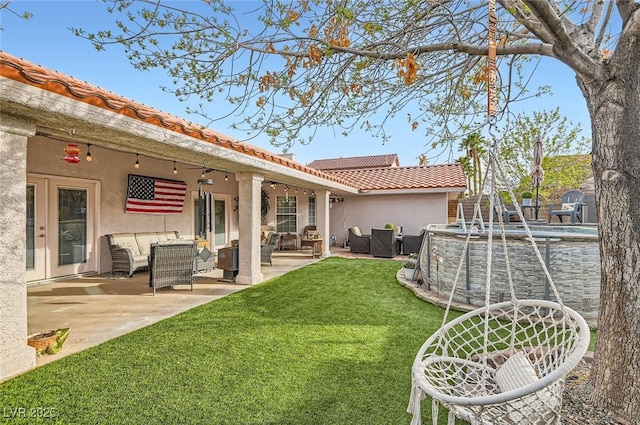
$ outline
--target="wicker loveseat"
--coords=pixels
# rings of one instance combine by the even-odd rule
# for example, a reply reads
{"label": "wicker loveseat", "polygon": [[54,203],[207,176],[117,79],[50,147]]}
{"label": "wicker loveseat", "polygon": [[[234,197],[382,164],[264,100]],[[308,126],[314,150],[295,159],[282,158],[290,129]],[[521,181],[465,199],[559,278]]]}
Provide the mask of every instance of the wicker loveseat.
{"label": "wicker loveseat", "polygon": [[168,243],[181,241],[177,231],[167,231],[165,232],[118,233],[106,235],[110,250],[112,259],[112,272],[126,272],[129,277],[137,270],[149,268],[148,257],[150,253],[150,248],[152,243]]}

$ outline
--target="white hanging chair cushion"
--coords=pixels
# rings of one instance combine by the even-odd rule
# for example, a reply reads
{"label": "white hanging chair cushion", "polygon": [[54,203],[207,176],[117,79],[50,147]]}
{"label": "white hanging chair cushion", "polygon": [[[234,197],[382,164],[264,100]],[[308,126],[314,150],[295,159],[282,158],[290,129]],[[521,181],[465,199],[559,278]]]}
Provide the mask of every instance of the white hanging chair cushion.
{"label": "white hanging chair cushion", "polygon": [[538,379],[532,364],[527,356],[523,351],[519,351],[508,358],[505,362],[497,371],[495,375],[495,381],[502,392],[511,391],[536,382]]}
{"label": "white hanging chair cushion", "polygon": [[[548,420],[554,417],[554,412],[560,409],[559,400],[561,399],[559,394],[553,394],[556,392],[562,391],[562,387],[553,383],[552,385],[520,399],[512,401],[507,407],[509,418],[516,423],[547,423]],[[495,373],[495,382],[502,392],[506,392],[520,389],[534,383],[539,379],[529,358],[525,352],[521,351],[512,355]]]}

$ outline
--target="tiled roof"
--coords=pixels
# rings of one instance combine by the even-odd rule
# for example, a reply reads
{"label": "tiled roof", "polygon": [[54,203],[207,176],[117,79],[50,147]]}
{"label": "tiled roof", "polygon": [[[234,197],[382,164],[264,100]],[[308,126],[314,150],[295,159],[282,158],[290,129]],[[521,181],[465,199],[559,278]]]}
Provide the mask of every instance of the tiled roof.
{"label": "tiled roof", "polygon": [[464,190],[466,186],[466,179],[462,167],[458,164],[435,165],[404,167],[391,167],[375,169],[347,170],[331,172],[331,174],[350,182],[362,190],[385,190],[457,188]]}
{"label": "tiled roof", "polygon": [[234,140],[222,134],[189,122],[183,119],[126,98],[61,73],[34,64],[0,50],[0,76],[51,92],[141,121],[150,124],[235,151],[294,169],[312,175],[342,184],[354,187],[348,182],[341,181],[338,176],[332,176],[307,166],[246,143]]}
{"label": "tiled roof", "polygon": [[377,168],[398,166],[399,162],[397,154],[388,154],[384,155],[376,155],[355,157],[323,159],[313,161],[307,165],[312,168],[323,171],[351,170],[356,169]]}

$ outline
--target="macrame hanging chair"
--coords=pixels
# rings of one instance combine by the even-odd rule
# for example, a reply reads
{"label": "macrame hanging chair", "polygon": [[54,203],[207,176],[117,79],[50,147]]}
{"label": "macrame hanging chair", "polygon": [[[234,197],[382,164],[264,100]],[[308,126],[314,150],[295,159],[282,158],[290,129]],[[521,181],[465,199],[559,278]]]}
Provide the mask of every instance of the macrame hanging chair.
{"label": "macrame hanging chair", "polygon": [[[587,351],[590,339],[589,327],[583,317],[574,310],[564,305],[512,190],[508,189],[523,226],[523,230],[533,249],[557,302],[545,300],[517,299],[512,277],[505,229],[501,214],[496,214],[504,257],[510,297],[509,301],[491,304],[491,278],[495,205],[498,205],[495,176],[497,171],[504,177],[494,153],[490,152],[486,176],[491,178],[487,242],[485,288],[485,305],[446,323],[471,238],[479,234],[469,225],[441,328],[424,343],[417,354],[412,367],[412,389],[408,410],[413,416],[412,425],[421,425],[420,401],[427,395],[432,398],[432,424],[437,425],[439,404],[449,409],[448,424],[453,425],[456,417],[480,425],[516,424],[523,425],[560,424],[564,379],[567,373],[577,365]],[[471,223],[476,221],[482,196],[480,196]]]}
{"label": "macrame hanging chair", "polygon": [[[564,305],[515,196],[495,155],[497,144],[491,131],[495,121],[495,98],[491,91],[492,79],[490,75],[489,92],[489,133],[493,138],[481,193],[489,180],[489,219],[488,223],[484,306],[463,315],[447,323],[449,313],[471,238],[479,235],[473,225],[467,228],[465,241],[441,326],[419,349],[412,367],[412,389],[407,411],[413,415],[412,425],[421,425],[421,402],[428,394],[432,399],[432,420],[434,425],[438,425],[438,412],[440,404],[448,409],[448,424],[453,425],[456,417],[477,425],[519,424],[524,425],[560,424],[565,375],[577,365],[587,351],[590,339],[589,328],[584,318],[572,309]],[[494,214],[499,203],[497,185],[498,178],[506,186],[519,217],[525,234],[531,245],[556,301],[525,299],[517,299],[513,282],[505,229],[502,214]],[[491,304],[491,277],[493,246],[494,215],[498,220],[510,296],[510,300]],[[489,65],[495,69],[495,2],[490,0],[490,34]],[[478,217],[482,200],[481,194],[475,205],[472,223],[482,219]]]}

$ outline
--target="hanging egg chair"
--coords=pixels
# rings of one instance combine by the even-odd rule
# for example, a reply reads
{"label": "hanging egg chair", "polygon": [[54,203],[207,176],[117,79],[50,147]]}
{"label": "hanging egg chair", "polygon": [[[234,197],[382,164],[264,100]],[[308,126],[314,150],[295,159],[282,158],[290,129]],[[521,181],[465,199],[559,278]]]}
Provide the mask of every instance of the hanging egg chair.
{"label": "hanging egg chair", "polygon": [[[507,181],[494,153],[490,150],[486,176],[491,180],[487,242],[485,292],[485,306],[467,313],[447,323],[447,318],[473,231],[469,226],[442,325],[419,349],[412,367],[412,389],[408,410],[413,416],[412,425],[421,424],[420,402],[427,395],[431,397],[433,424],[437,425],[438,408],[441,404],[449,410],[448,424],[452,425],[457,417],[478,425],[518,424],[523,425],[560,424],[564,379],[566,374],[577,365],[587,351],[590,339],[589,328],[584,318],[574,310],[564,305],[528,225],[511,189],[509,191],[528,239],[557,301],[526,299],[517,299],[513,283],[502,214],[495,214],[498,220],[510,296],[509,301],[491,304],[491,277],[495,207],[499,202],[496,187],[496,175]],[[477,202],[472,222],[477,223],[482,195]],[[480,217],[481,228],[485,227]]]}
{"label": "hanging egg chair", "polygon": [[[496,29],[495,0],[489,0],[488,98],[489,132],[493,139],[481,192],[474,209],[472,225],[478,220],[481,229],[485,229],[480,212],[480,206],[486,183],[490,181],[484,306],[447,322],[449,312],[473,231],[471,225],[468,230],[447,304],[441,328],[426,340],[416,355],[412,368],[412,389],[407,411],[413,415],[412,425],[421,425],[421,402],[428,394],[432,399],[432,419],[434,425],[438,425],[438,411],[440,404],[448,409],[448,424],[453,425],[456,417],[477,425],[519,424],[524,425],[560,424],[564,381],[566,374],[579,363],[588,348],[590,337],[589,328],[584,318],[563,303],[538,247],[495,154],[497,143],[491,132],[496,116]],[[524,299],[518,299],[514,288],[502,214],[495,214],[495,206],[500,204],[496,185],[498,176],[508,190],[524,229],[556,301]],[[491,304],[491,279],[494,214],[498,219],[511,300]]]}
{"label": "hanging egg chair", "polygon": [[[412,367],[412,389],[408,412],[413,414],[412,425],[420,425],[420,402],[426,395],[431,396],[433,424],[437,425],[438,408],[440,404],[449,410],[448,424],[452,425],[457,417],[478,425],[517,424],[522,425],[560,424],[560,419],[565,375],[577,365],[587,351],[590,339],[589,328],[584,318],[574,310],[564,305],[528,225],[511,189],[509,191],[528,239],[557,301],[526,299],[517,299],[513,283],[502,214],[497,214],[510,296],[509,301],[491,304],[491,277],[495,204],[497,205],[496,175],[507,181],[494,153],[490,150],[486,176],[491,179],[487,243],[485,291],[485,306],[467,313],[447,323],[447,319],[473,230],[469,227],[441,326],[419,349]],[[477,202],[472,223],[477,222],[482,195]],[[485,225],[480,217],[481,229]]]}

